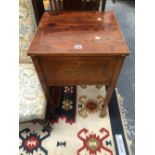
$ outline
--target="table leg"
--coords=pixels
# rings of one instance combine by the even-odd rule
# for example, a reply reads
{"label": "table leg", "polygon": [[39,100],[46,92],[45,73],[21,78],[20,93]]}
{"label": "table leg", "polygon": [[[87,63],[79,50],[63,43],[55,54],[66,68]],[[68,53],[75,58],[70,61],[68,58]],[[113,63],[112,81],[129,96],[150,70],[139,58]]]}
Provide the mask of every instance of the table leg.
{"label": "table leg", "polygon": [[100,116],[103,117],[107,114],[106,113],[109,101],[110,101],[112,94],[114,90],[114,87],[110,85],[108,87],[107,85],[107,90],[106,95],[104,101],[104,103],[102,107],[102,112],[101,110]]}
{"label": "table leg", "polygon": [[53,104],[51,98],[50,91],[48,87],[45,79],[44,76],[40,63],[39,58],[35,57],[32,57],[32,60],[38,75],[38,77],[39,79],[43,90],[47,101],[47,111],[46,111],[51,117],[52,118],[58,117],[55,115]]}
{"label": "table leg", "polygon": [[104,117],[106,114],[107,109],[109,101],[110,101],[111,97],[117,81],[119,75],[124,61],[124,57],[122,56],[120,57],[118,57],[116,63],[115,69],[113,73],[112,79],[111,80],[107,86],[106,96],[105,97],[104,102],[101,113],[100,114],[101,117]]}

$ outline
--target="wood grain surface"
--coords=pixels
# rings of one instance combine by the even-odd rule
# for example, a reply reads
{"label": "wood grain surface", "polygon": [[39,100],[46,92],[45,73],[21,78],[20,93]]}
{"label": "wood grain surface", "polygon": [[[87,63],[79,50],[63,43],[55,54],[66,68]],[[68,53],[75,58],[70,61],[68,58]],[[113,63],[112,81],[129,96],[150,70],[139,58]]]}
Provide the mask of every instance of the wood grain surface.
{"label": "wood grain surface", "polygon": [[55,57],[40,57],[41,66],[43,69],[43,73],[45,76],[46,81],[48,86],[55,85],[64,85],[87,84],[108,84],[111,82],[111,78],[115,68],[113,67],[115,66],[117,61],[117,57]]}
{"label": "wood grain surface", "polygon": [[45,12],[42,18],[37,32],[28,51],[28,55],[61,56],[65,55],[68,56],[99,56],[124,55],[128,55],[128,48],[121,32],[118,24],[113,13],[114,12],[106,12],[102,13],[98,12],[80,12],[56,12],[55,13],[49,12]]}

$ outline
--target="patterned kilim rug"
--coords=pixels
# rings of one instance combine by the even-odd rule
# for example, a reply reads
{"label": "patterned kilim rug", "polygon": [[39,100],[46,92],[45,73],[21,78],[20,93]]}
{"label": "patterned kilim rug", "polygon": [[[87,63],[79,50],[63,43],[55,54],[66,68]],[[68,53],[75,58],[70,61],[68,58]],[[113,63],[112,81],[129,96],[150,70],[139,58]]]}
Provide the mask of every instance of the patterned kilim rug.
{"label": "patterned kilim rug", "polygon": [[104,86],[65,86],[61,88],[60,102],[60,106],[55,110],[59,117],[57,120],[50,122],[53,129],[51,132],[45,130],[42,126],[38,124],[28,123],[20,125],[20,129],[19,136],[20,140],[19,153],[21,155],[129,155],[127,145],[120,116],[117,97],[115,91],[109,105],[109,109],[107,109],[107,113],[106,117],[102,118],[99,116],[101,109],[101,104],[103,103],[105,92]]}

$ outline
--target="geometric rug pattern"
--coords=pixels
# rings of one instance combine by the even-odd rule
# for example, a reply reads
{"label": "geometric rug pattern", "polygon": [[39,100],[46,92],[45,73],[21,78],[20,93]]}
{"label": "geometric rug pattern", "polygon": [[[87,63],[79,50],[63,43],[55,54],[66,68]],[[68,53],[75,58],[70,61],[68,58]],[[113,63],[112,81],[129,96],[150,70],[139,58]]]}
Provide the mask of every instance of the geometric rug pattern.
{"label": "geometric rug pattern", "polygon": [[19,154],[22,155],[117,155],[116,146],[111,125],[110,114],[109,116],[109,111],[107,108],[107,115],[103,118],[100,117],[101,107],[104,99],[105,93],[105,86],[80,86],[65,86],[61,88],[60,104],[58,108],[57,106],[56,112],[59,116],[57,120],[51,121],[51,125],[53,129],[51,132],[45,130],[41,125],[37,123],[33,124],[34,123],[29,123],[21,124],[20,127],[19,137],[20,141]]}

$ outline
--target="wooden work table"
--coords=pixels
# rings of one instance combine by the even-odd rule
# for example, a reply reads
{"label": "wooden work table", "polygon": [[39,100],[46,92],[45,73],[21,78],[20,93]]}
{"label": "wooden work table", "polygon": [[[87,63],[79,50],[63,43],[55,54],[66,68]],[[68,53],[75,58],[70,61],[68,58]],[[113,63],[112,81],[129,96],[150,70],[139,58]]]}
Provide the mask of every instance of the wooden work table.
{"label": "wooden work table", "polygon": [[126,43],[121,32],[115,16],[113,12],[57,12],[53,13],[49,12],[45,12],[41,20],[36,34],[28,51],[28,55],[31,56],[37,72],[44,91],[47,99],[49,102],[51,98],[50,91],[50,86],[71,85],[75,85],[79,84],[83,85],[96,84],[103,84],[107,86],[107,91],[104,102],[103,109],[101,115],[103,117],[106,113],[106,109],[117,81],[120,72],[125,58],[128,54],[128,48]]}

